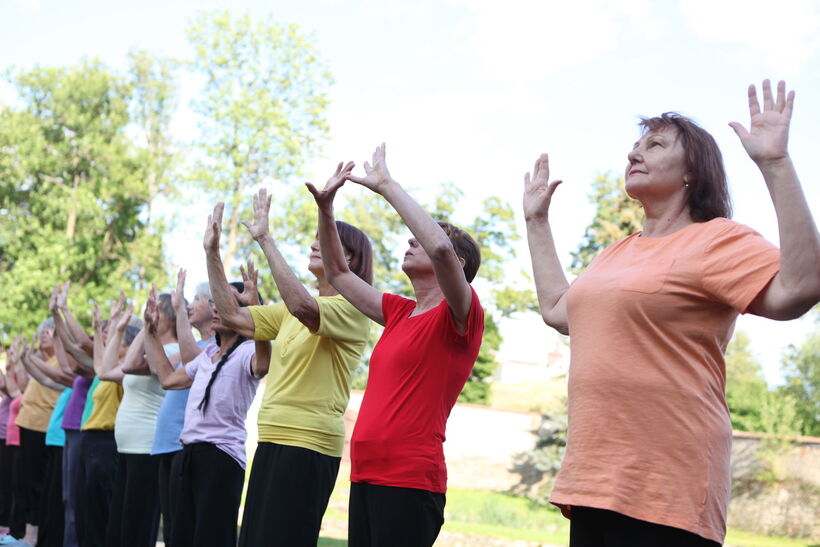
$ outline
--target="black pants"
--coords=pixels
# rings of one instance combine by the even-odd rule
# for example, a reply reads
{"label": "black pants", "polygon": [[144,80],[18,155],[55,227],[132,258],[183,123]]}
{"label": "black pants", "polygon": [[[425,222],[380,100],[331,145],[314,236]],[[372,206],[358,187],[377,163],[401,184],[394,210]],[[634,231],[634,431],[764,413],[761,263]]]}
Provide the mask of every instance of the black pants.
{"label": "black pants", "polygon": [[162,517],[162,523],[163,539],[167,547],[171,547],[174,545],[171,541],[172,536],[172,528],[176,520],[174,512],[177,502],[179,486],[179,480],[172,470],[175,460],[181,456],[182,450],[153,456],[158,462],[158,486],[160,510]]}
{"label": "black pants", "polygon": [[571,510],[570,547],[717,547],[719,543],[701,537],[685,530],[639,520],[611,511],[593,508],[573,506]]}
{"label": "black pants", "polygon": [[27,498],[26,505],[26,523],[39,526],[41,518],[41,501],[45,488],[45,481],[47,462],[47,456],[45,448],[45,433],[31,430],[20,427],[21,453],[21,463]]}
{"label": "black pants", "polygon": [[63,482],[63,448],[54,446],[44,446],[47,462],[45,476],[45,488],[40,500],[40,518],[37,539],[37,545],[41,547],[63,547],[64,525]]}
{"label": "black pants", "polygon": [[159,523],[158,478],[158,460],[148,454],[125,454],[119,453],[112,497],[111,510],[108,524],[106,545],[122,547],[154,547],[156,543]]}
{"label": "black pants", "polygon": [[335,483],[341,458],[329,456],[305,448],[260,442],[255,453],[246,499],[239,544],[244,547],[268,546],[299,547],[305,546],[315,547],[318,540],[322,519]]}
{"label": "black pants", "polygon": [[22,451],[20,446],[7,446],[10,452],[11,470],[12,503],[10,513],[9,522],[10,534],[16,538],[23,538],[25,534],[28,496],[23,471],[21,458]]}
{"label": "black pants", "polygon": [[179,490],[174,514],[176,518],[171,543],[174,547],[194,547],[203,545],[224,546],[235,546],[237,541],[237,519],[245,473],[237,461],[213,444],[205,443],[197,443],[183,447],[179,465],[174,466],[179,475]]}
{"label": "black pants", "polygon": [[79,488],[84,481],[83,471],[80,452],[83,432],[77,430],[65,430],[65,441],[62,458],[62,499],[64,506],[64,528],[63,547],[78,547],[77,524],[76,513],[78,505]]}
{"label": "black pants", "polygon": [[0,527],[10,527],[10,519],[13,500],[12,487],[12,466],[13,462],[12,447],[6,445],[5,439],[0,439]]}
{"label": "black pants", "polygon": [[355,482],[351,484],[349,507],[348,542],[349,547],[376,547],[387,545],[398,547],[425,547],[433,545],[444,521],[445,494],[410,488],[384,486]]}
{"label": "black pants", "polygon": [[80,454],[83,482],[79,488],[76,514],[78,539],[81,547],[106,547],[106,531],[108,524],[118,457],[113,431],[87,430],[82,432],[80,444]]}

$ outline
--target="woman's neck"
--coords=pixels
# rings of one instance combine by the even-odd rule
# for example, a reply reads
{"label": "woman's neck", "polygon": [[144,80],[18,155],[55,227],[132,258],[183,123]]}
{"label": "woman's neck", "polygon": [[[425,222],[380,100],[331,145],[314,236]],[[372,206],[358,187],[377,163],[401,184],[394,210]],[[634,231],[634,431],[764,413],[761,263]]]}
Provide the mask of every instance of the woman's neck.
{"label": "woman's neck", "polygon": [[645,217],[641,237],[662,237],[678,231],[694,222],[692,218],[687,204],[676,200],[670,203],[654,204],[651,206],[644,205],[644,209]]}
{"label": "woman's neck", "polygon": [[417,315],[425,312],[438,306],[445,297],[435,277],[435,273],[421,277],[411,278],[410,280],[414,290],[416,305],[413,315]]}

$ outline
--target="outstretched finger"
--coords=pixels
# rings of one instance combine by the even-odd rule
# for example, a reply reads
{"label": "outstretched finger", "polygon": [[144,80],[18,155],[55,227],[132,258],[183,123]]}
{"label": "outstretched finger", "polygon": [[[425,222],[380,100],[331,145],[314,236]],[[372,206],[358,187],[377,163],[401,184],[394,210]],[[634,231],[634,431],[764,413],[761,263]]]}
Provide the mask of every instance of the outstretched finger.
{"label": "outstretched finger", "polygon": [[786,102],[785,81],[781,80],[778,83],[777,87],[776,110],[780,112],[783,112]]}
{"label": "outstretched finger", "polygon": [[559,185],[563,184],[563,180],[558,179],[554,181],[549,184],[547,192],[547,198],[550,199]]}
{"label": "outstretched finger", "polygon": [[764,112],[772,110],[774,105],[772,92],[771,87],[771,83],[769,79],[764,79],[762,86],[763,92]]}
{"label": "outstretched finger", "polygon": [[737,122],[730,122],[729,125],[735,132],[742,142],[748,135],[748,132],[743,125]]}
{"label": "outstretched finger", "polygon": [[760,113],[760,108],[757,96],[755,84],[750,84],[747,91],[749,104],[750,114],[752,117]]}
{"label": "outstretched finger", "polygon": [[788,93],[783,110],[783,114],[785,115],[788,120],[790,120],[792,115],[794,105],[795,95],[795,91],[792,90]]}
{"label": "outstretched finger", "polygon": [[313,195],[314,199],[318,201],[320,197],[319,190],[311,183],[306,181],[305,185],[310,193]]}

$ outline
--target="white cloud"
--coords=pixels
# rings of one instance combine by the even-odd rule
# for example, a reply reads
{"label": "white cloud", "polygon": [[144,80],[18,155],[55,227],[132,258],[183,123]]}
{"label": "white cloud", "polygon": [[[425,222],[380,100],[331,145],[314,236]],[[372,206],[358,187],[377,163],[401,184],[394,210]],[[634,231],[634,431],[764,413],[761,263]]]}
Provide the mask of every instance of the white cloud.
{"label": "white cloud", "polygon": [[40,8],[41,4],[40,0],[15,0],[15,3],[22,7],[36,10]]}
{"label": "white cloud", "polygon": [[745,47],[758,56],[771,69],[776,69],[784,76],[790,76],[803,69],[820,47],[820,4],[815,0],[781,0],[776,5],[767,0],[687,0],[680,2],[680,11],[694,32],[705,38]]}

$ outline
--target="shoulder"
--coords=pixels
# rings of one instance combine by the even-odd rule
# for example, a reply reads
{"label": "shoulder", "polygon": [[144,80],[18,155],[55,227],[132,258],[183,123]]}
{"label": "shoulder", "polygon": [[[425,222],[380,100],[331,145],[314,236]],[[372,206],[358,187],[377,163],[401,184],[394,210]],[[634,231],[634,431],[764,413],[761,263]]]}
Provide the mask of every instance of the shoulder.
{"label": "shoulder", "polygon": [[716,218],[704,223],[699,223],[699,230],[703,237],[708,238],[706,252],[716,252],[729,249],[760,248],[776,250],[776,246],[767,240],[754,229],[744,224],[725,218]]}

